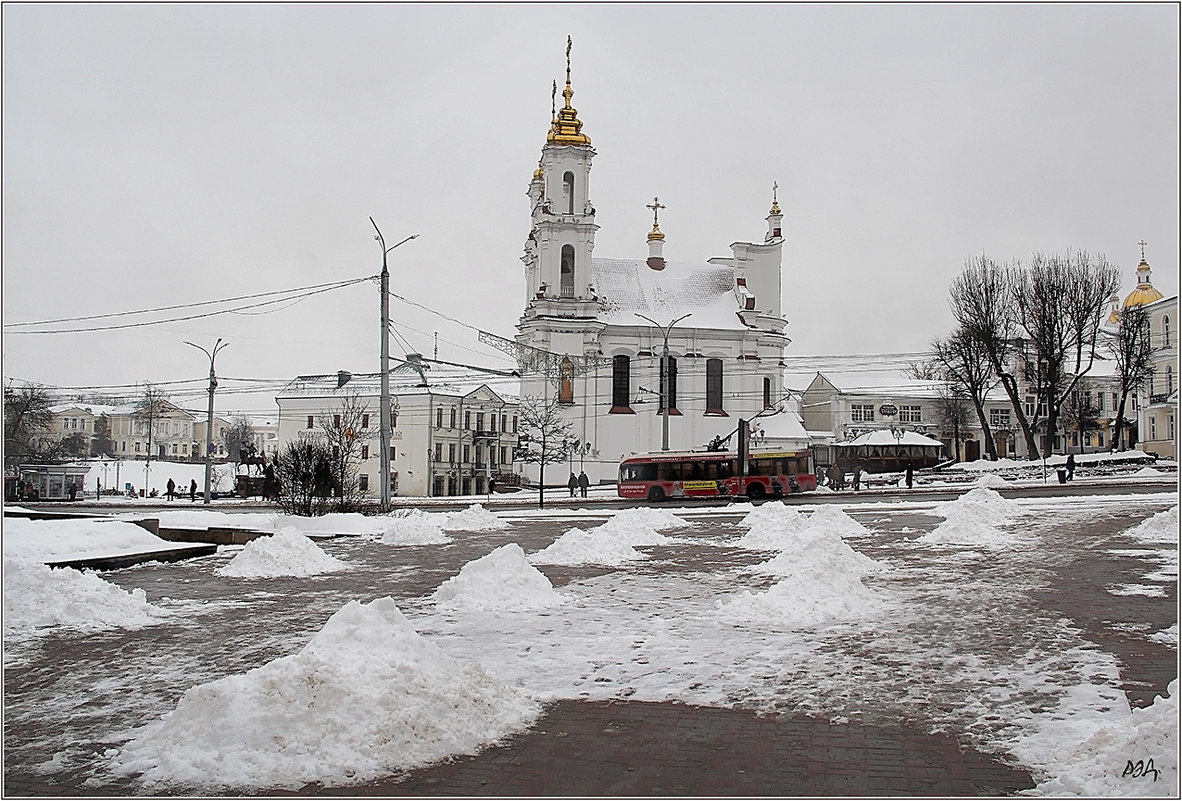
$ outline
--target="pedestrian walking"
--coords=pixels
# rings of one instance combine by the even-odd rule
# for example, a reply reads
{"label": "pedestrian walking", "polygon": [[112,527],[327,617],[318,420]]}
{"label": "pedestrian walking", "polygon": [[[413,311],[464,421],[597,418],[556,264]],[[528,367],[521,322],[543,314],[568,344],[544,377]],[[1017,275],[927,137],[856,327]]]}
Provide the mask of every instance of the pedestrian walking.
{"label": "pedestrian walking", "polygon": [[1075,460],[1073,454],[1069,454],[1067,458],[1066,465],[1067,479],[1068,481],[1072,480],[1075,467]]}
{"label": "pedestrian walking", "polygon": [[581,493],[581,497],[586,498],[588,494],[589,480],[584,471],[580,471],[578,478],[578,483]]}
{"label": "pedestrian walking", "polygon": [[861,482],[861,466],[855,464],[853,476],[853,487],[854,491],[859,491]]}
{"label": "pedestrian walking", "polygon": [[913,484],[913,466],[911,462],[908,462],[906,467],[905,476],[906,485],[908,489],[912,488]]}
{"label": "pedestrian walking", "polygon": [[167,483],[166,488],[166,495],[167,499],[171,501],[175,496],[175,492],[176,486],[174,481],[170,478]]}
{"label": "pedestrian walking", "polygon": [[578,479],[572,471],[571,471],[568,482],[569,496],[573,498],[579,485]]}
{"label": "pedestrian walking", "polygon": [[197,484],[195,479],[191,479],[190,488],[190,496],[191,502],[195,502],[196,495],[197,489]]}
{"label": "pedestrian walking", "polygon": [[69,500],[73,502],[76,498],[77,490],[77,486],[76,482],[71,481],[68,488],[69,492]]}

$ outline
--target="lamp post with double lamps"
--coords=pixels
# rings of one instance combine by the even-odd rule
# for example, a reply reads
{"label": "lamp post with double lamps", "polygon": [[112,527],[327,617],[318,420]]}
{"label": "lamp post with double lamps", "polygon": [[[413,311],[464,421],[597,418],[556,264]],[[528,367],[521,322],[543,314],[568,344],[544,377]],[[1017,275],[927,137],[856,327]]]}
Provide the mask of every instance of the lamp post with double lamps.
{"label": "lamp post with double lamps", "polygon": [[380,509],[384,514],[390,510],[390,462],[391,408],[389,382],[389,275],[387,263],[388,253],[408,241],[417,238],[418,234],[411,235],[392,246],[386,248],[383,236],[372,217],[369,217],[376,231],[375,239],[379,242],[382,252],[382,267],[380,277],[381,353],[380,398]]}
{"label": "lamp post with double lamps", "polygon": [[211,484],[213,429],[214,397],[217,382],[214,365],[214,361],[218,352],[229,344],[218,338],[212,351],[208,350],[201,346],[187,341],[184,343],[199,349],[209,357],[210,363],[208,396],[209,394],[208,404],[205,471],[204,484],[204,496],[203,503],[207,505],[211,503]]}
{"label": "lamp post with double lamps", "polygon": [[669,352],[668,341],[671,328],[677,323],[689,317],[691,313],[685,314],[671,321],[666,326],[662,326],[654,320],[642,314],[634,313],[639,317],[651,323],[663,333],[663,347],[661,361],[661,390],[660,394],[663,417],[662,426],[662,451],[669,451],[669,408],[670,388],[668,372],[668,364]]}

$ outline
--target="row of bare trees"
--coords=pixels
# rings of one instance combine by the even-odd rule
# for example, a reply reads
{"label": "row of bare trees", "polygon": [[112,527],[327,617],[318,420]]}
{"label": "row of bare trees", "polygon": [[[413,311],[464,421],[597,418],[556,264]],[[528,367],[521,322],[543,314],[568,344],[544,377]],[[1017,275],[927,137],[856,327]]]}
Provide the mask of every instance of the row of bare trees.
{"label": "row of bare trees", "polygon": [[[1117,368],[1119,403],[1112,440],[1114,448],[1119,439],[1127,397],[1147,381],[1152,366],[1146,314],[1139,306],[1123,310],[1114,333],[1103,330],[1109,302],[1119,286],[1119,273],[1103,256],[1080,252],[1061,254],[1036,253],[1028,262],[999,263],[985,255],[969,259],[950,287],[950,304],[955,322],[954,331],[933,343],[934,358],[920,372],[945,381],[953,400],[969,404],[978,417],[988,458],[997,459],[996,441],[985,409],[986,395],[1000,385],[1006,394],[1029,457],[1050,456],[1054,434],[1061,422],[1082,424],[1096,409],[1078,387],[1098,358],[1112,358]],[[1031,392],[1036,399],[1028,415],[1022,396]],[[1035,438],[1038,430],[1048,432],[1040,448]]]}

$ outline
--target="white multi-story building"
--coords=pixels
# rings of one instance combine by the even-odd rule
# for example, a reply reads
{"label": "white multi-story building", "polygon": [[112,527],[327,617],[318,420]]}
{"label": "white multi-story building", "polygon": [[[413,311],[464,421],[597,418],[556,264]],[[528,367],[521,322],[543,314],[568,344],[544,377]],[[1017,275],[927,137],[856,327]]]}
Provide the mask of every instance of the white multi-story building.
{"label": "white multi-story building", "polygon": [[[665,207],[654,197],[652,230],[647,233],[647,257],[611,259],[593,257],[597,220],[589,190],[591,163],[595,153],[573,106],[569,59],[563,106],[555,115],[527,192],[532,223],[523,258],[526,278],[525,309],[517,325],[522,397],[558,402],[572,428],[571,436],[583,445],[577,464],[593,481],[615,480],[619,459],[632,453],[661,450],[665,446],[661,360],[668,342],[668,449],[700,449],[717,436],[731,435],[740,420],[780,405],[784,399],[782,355],[789,340],[781,307],[782,212],[773,193],[762,242],[733,242],[730,256],[690,264],[665,261],[658,213]],[[800,448],[809,444],[798,426]]]}
{"label": "white multi-story building", "polygon": [[[514,482],[513,458],[518,439],[517,378],[513,374],[432,360],[413,354],[390,370],[391,417],[391,495],[426,496],[485,494],[492,479],[503,485]],[[352,395],[361,403],[360,492],[367,497],[380,497],[380,452],[379,429],[380,373],[354,374],[342,371],[335,374],[298,376],[275,397],[279,406],[277,447],[280,454],[287,443],[303,437],[323,436],[323,421],[340,412]]]}
{"label": "white multi-story building", "polygon": [[[184,409],[165,400],[153,422],[150,438],[146,420],[137,417],[136,404],[128,403],[115,405],[83,403],[60,404],[51,408],[55,417],[47,433],[60,438],[82,432],[89,442],[98,431],[101,418],[105,416],[109,422],[112,451],[104,455],[119,459],[149,459],[149,444],[152,460],[188,461],[205,458],[207,415]],[[229,424],[224,418],[214,416],[213,456],[218,459],[225,456],[223,435]]]}

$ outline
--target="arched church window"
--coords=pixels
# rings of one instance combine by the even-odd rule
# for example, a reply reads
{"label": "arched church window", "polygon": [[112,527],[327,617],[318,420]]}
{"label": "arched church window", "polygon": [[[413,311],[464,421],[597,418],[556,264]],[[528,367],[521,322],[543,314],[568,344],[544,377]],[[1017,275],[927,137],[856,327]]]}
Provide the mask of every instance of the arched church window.
{"label": "arched church window", "polygon": [[763,405],[765,409],[772,406],[771,392],[772,382],[772,378],[764,376],[763,381]]}
{"label": "arched church window", "polygon": [[[668,391],[669,407],[672,412],[677,411],[677,359],[672,356],[668,356],[666,370],[668,377]],[[659,392],[661,397],[664,398],[666,393],[665,384],[665,376],[661,375],[659,381]],[[657,410],[663,413],[663,407]]]}
{"label": "arched church window", "polygon": [[567,214],[574,214],[574,177],[573,173],[568,171],[564,173],[562,181],[563,205]]}
{"label": "arched church window", "polygon": [[723,415],[727,414],[723,408],[723,361],[718,358],[708,358],[706,362],[706,414]]}
{"label": "arched church window", "polygon": [[569,356],[564,356],[559,366],[559,388],[558,403],[563,404],[574,404],[573,387],[574,368]]}
{"label": "arched church window", "polygon": [[613,357],[612,364],[612,402],[611,413],[633,413],[630,407],[630,357],[626,355],[618,355]]}
{"label": "arched church window", "polygon": [[1167,348],[1170,347],[1171,342],[1170,319],[1168,315],[1164,315],[1162,319],[1163,337],[1163,347]]}
{"label": "arched church window", "polygon": [[566,298],[574,298],[574,248],[570,245],[564,245],[561,250],[560,273],[560,296]]}

